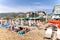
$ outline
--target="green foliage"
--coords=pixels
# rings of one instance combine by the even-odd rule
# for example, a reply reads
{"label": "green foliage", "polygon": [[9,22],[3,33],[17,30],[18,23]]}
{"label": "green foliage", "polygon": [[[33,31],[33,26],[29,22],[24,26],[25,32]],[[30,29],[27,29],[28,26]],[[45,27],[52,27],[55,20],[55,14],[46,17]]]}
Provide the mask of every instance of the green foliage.
{"label": "green foliage", "polygon": [[17,18],[17,15],[15,14],[13,14],[12,17]]}
{"label": "green foliage", "polygon": [[25,18],[25,16],[18,16],[18,18]]}
{"label": "green foliage", "polygon": [[6,20],[9,20],[11,18],[8,16],[6,16]]}

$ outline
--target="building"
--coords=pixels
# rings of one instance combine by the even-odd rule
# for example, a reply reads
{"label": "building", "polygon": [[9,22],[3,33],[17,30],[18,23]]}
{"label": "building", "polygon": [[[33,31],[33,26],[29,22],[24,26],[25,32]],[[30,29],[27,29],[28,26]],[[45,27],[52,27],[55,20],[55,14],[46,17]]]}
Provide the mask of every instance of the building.
{"label": "building", "polygon": [[60,5],[55,5],[53,10],[53,14],[52,19],[55,19],[60,18]]}
{"label": "building", "polygon": [[45,16],[47,14],[43,11],[37,11],[36,13],[40,16]]}
{"label": "building", "polygon": [[22,15],[25,15],[27,17],[35,17],[35,18],[39,16],[46,16],[46,13],[43,11],[38,11],[34,12],[28,12]]}

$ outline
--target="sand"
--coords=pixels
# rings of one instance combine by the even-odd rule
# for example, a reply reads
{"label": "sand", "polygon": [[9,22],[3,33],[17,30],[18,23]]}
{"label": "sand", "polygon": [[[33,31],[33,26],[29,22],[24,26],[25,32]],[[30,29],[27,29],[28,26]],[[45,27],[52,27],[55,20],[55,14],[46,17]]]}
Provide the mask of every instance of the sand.
{"label": "sand", "polygon": [[21,40],[44,40],[44,32],[46,31],[42,30],[33,30],[23,35],[24,38]]}
{"label": "sand", "polygon": [[21,40],[22,37],[15,32],[7,30],[7,29],[0,28],[0,40]]}
{"label": "sand", "polygon": [[16,32],[7,30],[7,29],[0,28],[0,40],[44,40],[44,36],[45,30],[41,29],[43,30],[39,30],[35,27],[33,28],[32,26],[32,30],[27,33],[26,33],[22,35],[18,35]]}

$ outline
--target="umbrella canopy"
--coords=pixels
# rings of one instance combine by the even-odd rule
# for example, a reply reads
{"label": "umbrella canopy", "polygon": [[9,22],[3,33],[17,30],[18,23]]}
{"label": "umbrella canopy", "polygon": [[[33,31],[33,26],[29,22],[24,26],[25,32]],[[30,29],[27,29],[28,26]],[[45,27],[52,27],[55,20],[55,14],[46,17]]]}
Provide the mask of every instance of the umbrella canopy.
{"label": "umbrella canopy", "polygon": [[30,18],[29,17],[25,17],[24,20],[29,20]]}
{"label": "umbrella canopy", "polygon": [[35,18],[37,19],[42,19],[43,17],[42,16],[38,16],[38,17]]}
{"label": "umbrella canopy", "polygon": [[58,24],[58,27],[56,27],[60,29],[60,21],[58,20],[49,20],[47,21],[54,24]]}
{"label": "umbrella canopy", "polygon": [[35,19],[42,19],[44,17],[41,16],[39,16],[35,18],[33,17],[28,17],[22,18],[22,20],[26,20]]}
{"label": "umbrella canopy", "polygon": [[37,18],[31,17],[29,18],[31,19],[35,19]]}
{"label": "umbrella canopy", "polygon": [[60,21],[58,20],[48,20],[49,23],[57,24],[60,23]]}

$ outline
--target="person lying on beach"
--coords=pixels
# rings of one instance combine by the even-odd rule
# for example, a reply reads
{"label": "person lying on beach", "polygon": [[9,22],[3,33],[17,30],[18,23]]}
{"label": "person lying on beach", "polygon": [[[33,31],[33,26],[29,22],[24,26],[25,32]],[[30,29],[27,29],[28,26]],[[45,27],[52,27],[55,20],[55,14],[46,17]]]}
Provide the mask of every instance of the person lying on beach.
{"label": "person lying on beach", "polygon": [[21,27],[14,27],[15,30],[13,31],[17,32],[23,30],[23,28]]}
{"label": "person lying on beach", "polygon": [[17,28],[16,26],[15,29],[17,31],[25,30],[27,33],[29,30],[29,28],[27,26],[26,28],[20,27]]}
{"label": "person lying on beach", "polygon": [[[25,28],[21,30],[17,32],[19,33],[17,34],[20,34],[21,35],[26,33],[30,31],[28,28]],[[21,29],[21,27],[19,28]]]}

